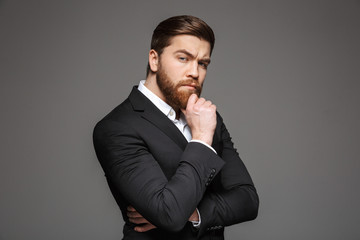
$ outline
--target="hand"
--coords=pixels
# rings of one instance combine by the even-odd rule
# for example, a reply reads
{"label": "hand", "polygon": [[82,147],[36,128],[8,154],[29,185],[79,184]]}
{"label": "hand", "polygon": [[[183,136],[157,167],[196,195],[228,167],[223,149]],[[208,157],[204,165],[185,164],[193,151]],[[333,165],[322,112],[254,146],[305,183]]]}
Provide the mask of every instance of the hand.
{"label": "hand", "polygon": [[208,101],[203,98],[198,98],[197,94],[193,94],[189,97],[187,105],[186,110],[182,110],[185,116],[192,133],[192,139],[196,140],[200,140],[210,145],[211,145],[216,125],[216,106],[209,101]]}
{"label": "hand", "polygon": [[136,226],[134,229],[135,231],[140,232],[145,232],[155,228],[157,228],[147,220],[139,213],[136,210],[136,209],[131,206],[128,206],[127,211],[127,216],[129,217],[129,221],[136,224],[141,224],[143,225]]}
{"label": "hand", "polygon": [[195,222],[199,222],[199,217],[198,212],[195,208],[195,210],[192,214],[188,220],[188,221]]}
{"label": "hand", "polygon": [[[133,229],[138,232],[145,232],[155,228],[157,228],[147,220],[139,213],[136,210],[136,209],[131,206],[128,206],[127,211],[127,216],[129,217],[129,221],[136,224],[142,224],[144,225],[134,227],[136,228]],[[188,220],[190,221],[194,221],[198,222],[199,220],[199,216],[197,211],[195,208],[195,210],[189,218]]]}

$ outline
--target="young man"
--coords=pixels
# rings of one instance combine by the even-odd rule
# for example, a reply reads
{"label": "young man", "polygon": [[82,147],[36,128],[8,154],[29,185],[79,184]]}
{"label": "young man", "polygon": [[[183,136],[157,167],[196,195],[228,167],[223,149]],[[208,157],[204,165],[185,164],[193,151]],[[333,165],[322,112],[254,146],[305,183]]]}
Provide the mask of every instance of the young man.
{"label": "young man", "polygon": [[231,138],[213,103],[200,97],[215,40],[213,32],[205,22],[193,16],[177,16],[165,20],[158,25],[153,34],[146,80],[135,86],[127,99],[97,124],[94,131],[94,144],[97,156],[105,173],[110,188],[121,210],[125,223],[123,231],[125,239],[223,239],[224,227],[256,218],[258,210],[258,196],[251,178],[232,143]]}

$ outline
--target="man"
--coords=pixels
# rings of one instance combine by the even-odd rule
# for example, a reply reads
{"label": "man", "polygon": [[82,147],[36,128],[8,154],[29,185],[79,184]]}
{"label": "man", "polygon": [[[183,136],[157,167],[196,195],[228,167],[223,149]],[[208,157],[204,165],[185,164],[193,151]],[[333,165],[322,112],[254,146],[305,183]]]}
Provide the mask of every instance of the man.
{"label": "man", "polygon": [[224,239],[224,227],[256,218],[259,204],[257,193],[250,176],[233,145],[229,134],[213,103],[200,97],[215,40],[213,32],[205,22],[193,16],[176,16],[161,22],[154,31],[152,39],[146,80],[135,86],[127,99],[97,124],[94,131],[94,144],[97,156],[105,173],[110,188],[121,210],[125,223],[123,231],[124,239]]}

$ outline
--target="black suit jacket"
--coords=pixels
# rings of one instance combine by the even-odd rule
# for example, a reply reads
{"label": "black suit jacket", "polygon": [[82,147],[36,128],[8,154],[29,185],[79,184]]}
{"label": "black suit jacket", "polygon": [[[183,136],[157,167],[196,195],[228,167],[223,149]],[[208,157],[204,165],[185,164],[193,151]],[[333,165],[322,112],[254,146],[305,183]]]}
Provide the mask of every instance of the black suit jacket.
{"label": "black suit jacket", "polygon": [[[176,126],[148,99],[135,86],[128,98],[105,117],[95,127],[93,137],[96,154],[103,169],[111,191],[121,210],[125,223],[123,231],[125,239],[211,239],[223,239],[223,227],[256,218],[258,209],[258,196],[248,171],[239,157],[221,117],[217,113],[217,123],[212,146],[217,153],[200,143],[192,142],[188,143]],[[149,221],[158,227],[145,233],[134,232],[134,224],[130,223],[126,214],[126,209],[130,204]],[[188,219],[197,207],[201,217],[201,224],[199,229],[194,229]]]}

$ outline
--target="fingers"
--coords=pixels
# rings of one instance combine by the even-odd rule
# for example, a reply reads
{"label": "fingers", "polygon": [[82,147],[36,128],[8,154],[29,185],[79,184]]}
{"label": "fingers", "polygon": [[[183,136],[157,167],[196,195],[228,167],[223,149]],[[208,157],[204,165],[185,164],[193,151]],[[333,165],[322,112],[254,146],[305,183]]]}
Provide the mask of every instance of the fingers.
{"label": "fingers", "polygon": [[198,100],[193,107],[194,112],[197,113],[201,112],[202,111],[212,111],[216,110],[216,106],[212,104],[212,102],[203,98],[199,98]]}
{"label": "fingers", "polygon": [[[135,224],[143,224],[143,225],[135,227],[135,230],[139,232],[143,232],[148,231],[156,227],[153,225],[147,220],[138,212],[137,213],[136,209],[131,206],[128,206],[127,211],[127,216],[129,217],[129,221]],[[139,230],[136,230],[137,229]]]}
{"label": "fingers", "polygon": [[131,223],[138,224],[147,224],[150,222],[148,221],[144,218],[143,217],[139,217],[137,218],[129,218],[129,220]]}
{"label": "fingers", "polygon": [[194,109],[200,108],[203,107],[208,107],[212,105],[212,102],[208,100],[206,100],[203,98],[199,98],[194,107]]}
{"label": "fingers", "polygon": [[202,104],[206,107],[210,107],[212,104],[212,102],[208,100],[209,101],[206,101]]}
{"label": "fingers", "polygon": [[140,213],[136,211],[136,209],[131,206],[128,206],[127,211],[127,216],[129,217],[129,221],[136,224],[149,223]]}
{"label": "fingers", "polygon": [[138,232],[145,232],[155,228],[157,227],[155,226],[145,219],[141,214],[137,212],[135,208],[131,206],[128,206],[127,211],[127,216],[129,217],[129,221],[135,224],[142,224],[144,225],[134,227],[136,228],[133,229]]}
{"label": "fingers", "polygon": [[134,212],[136,211],[136,209],[130,205],[127,207],[127,211]]}
{"label": "fingers", "polygon": [[147,224],[145,224],[141,226],[136,226],[134,229],[135,231],[140,232],[145,232],[150,230],[156,228],[155,226],[149,223]]}
{"label": "fingers", "polygon": [[198,212],[196,209],[189,218],[189,221],[195,221],[199,222],[199,217]]}
{"label": "fingers", "polygon": [[203,98],[199,98],[196,102],[194,106],[193,107],[193,111],[194,109],[195,113],[198,113],[201,109],[202,106],[203,108],[203,104],[207,101]]}
{"label": "fingers", "polygon": [[128,211],[127,214],[128,217],[131,218],[139,218],[143,216],[139,213],[135,211],[133,212]]}
{"label": "fingers", "polygon": [[203,98],[197,98],[199,97],[195,94],[193,94],[189,97],[186,110],[190,110],[194,109],[192,110],[198,111],[203,107],[210,107],[212,104],[212,102]]}

